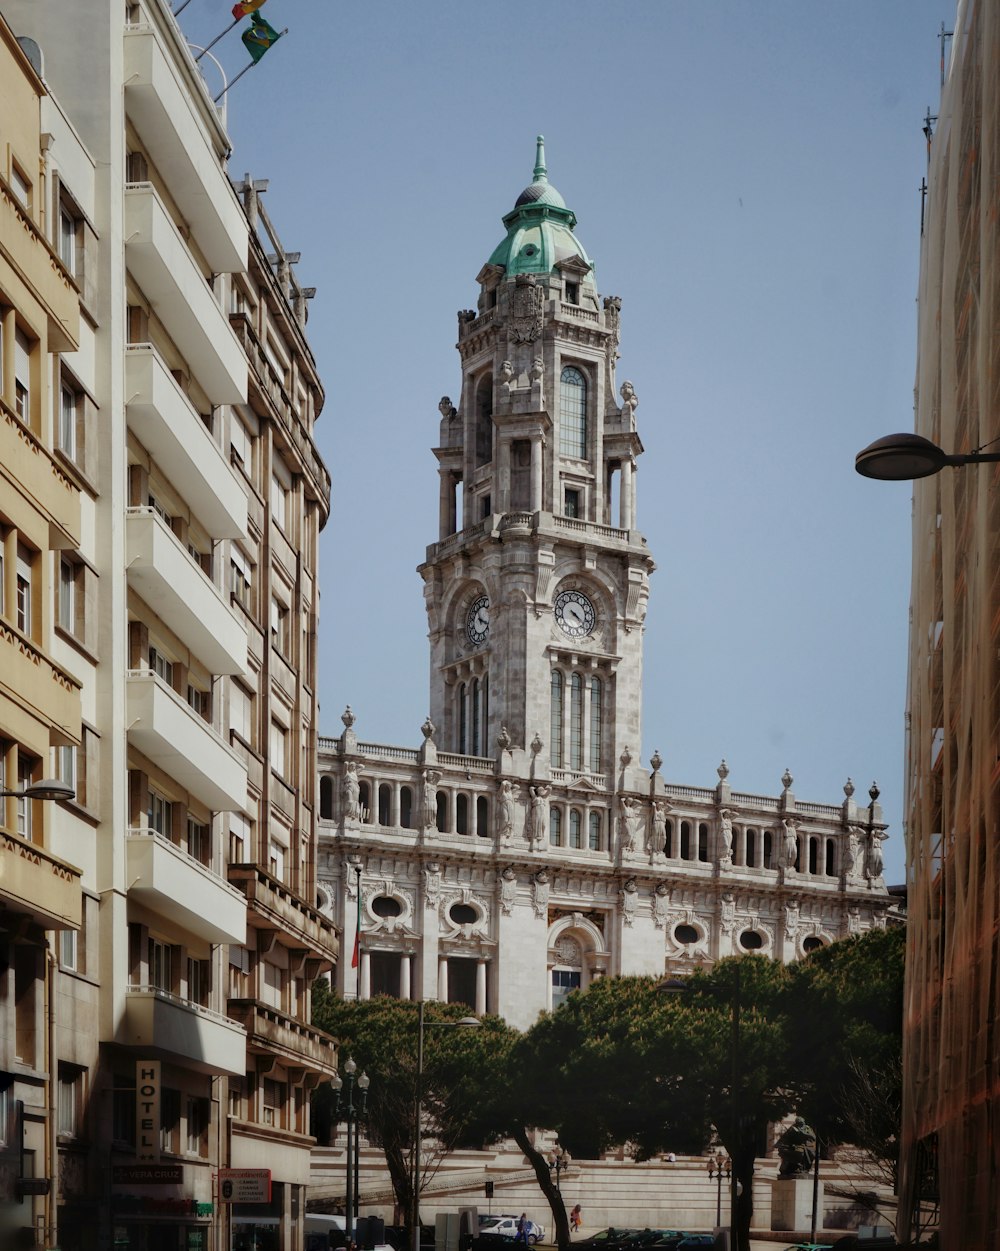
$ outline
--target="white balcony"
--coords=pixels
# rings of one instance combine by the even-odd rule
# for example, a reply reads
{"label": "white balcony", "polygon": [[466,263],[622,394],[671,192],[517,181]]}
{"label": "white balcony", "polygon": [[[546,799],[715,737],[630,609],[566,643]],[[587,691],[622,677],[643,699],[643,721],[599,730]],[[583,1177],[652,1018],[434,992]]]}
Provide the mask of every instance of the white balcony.
{"label": "white balcony", "polygon": [[128,584],[171,631],[179,637],[213,674],[234,675],[247,671],[247,639],[245,625],[169,528],[152,508],[134,508],[126,511],[126,563]]}
{"label": "white balcony", "polygon": [[129,185],[125,191],[125,245],[127,266],[212,404],[245,402],[247,393],[247,360],[215,296],[151,184]]}
{"label": "white balcony", "polygon": [[248,225],[218,154],[214,151],[194,111],[191,87],[178,81],[178,68],[164,53],[152,28],[127,29],[124,40],[125,111],[189,226],[197,245],[214,272],[238,272],[246,269],[248,244]]}
{"label": "white balcony", "polygon": [[246,772],[243,763],[215,731],[172,690],[150,670],[129,671],[127,683],[128,742],[167,773],[208,808],[215,811],[244,810],[246,805]]}
{"label": "white balcony", "polygon": [[127,840],[127,873],[129,895],[155,912],[169,917],[173,923],[211,943],[243,944],[246,939],[246,897],[216,874],[189,856],[166,837],[148,829],[130,830]]}
{"label": "white balcony", "polygon": [[164,473],[185,498],[195,515],[214,538],[245,538],[247,534],[247,499],[223,451],[213,439],[200,417],[151,344],[129,346],[126,355],[127,423]]}
{"label": "white balcony", "polygon": [[141,1049],[145,1057],[166,1059],[204,1073],[243,1076],[246,1070],[246,1031],[241,1025],[227,1017],[165,991],[150,987],[129,987],[126,994],[126,1005],[118,1042],[126,1046]]}

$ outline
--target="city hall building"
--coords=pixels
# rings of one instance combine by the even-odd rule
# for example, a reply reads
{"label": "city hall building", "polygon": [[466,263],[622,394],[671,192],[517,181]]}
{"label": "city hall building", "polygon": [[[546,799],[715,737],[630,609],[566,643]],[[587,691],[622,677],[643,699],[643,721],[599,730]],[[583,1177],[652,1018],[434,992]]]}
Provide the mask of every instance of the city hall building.
{"label": "city hall building", "polygon": [[575,232],[576,216],[549,181],[540,138],[533,179],[503,219],[506,234],[477,275],[477,307],[457,314],[462,381],[457,402],[443,397],[438,440],[439,531],[420,567],[429,620],[431,713],[409,746],[376,746],[348,708],[339,737],[320,740],[320,900],[351,951],[360,914],[360,968],[339,967],[336,977],[341,993],[461,1002],[525,1028],[572,991],[604,975],[678,973],[748,950],[788,961],[837,938],[885,924],[890,901],[882,878],[882,810],[848,783],[838,804],[801,803],[788,773],[776,798],[734,791],[723,760],[713,788],[677,785],[664,778],[659,757],[640,760],[644,621],[655,563],[639,526],[636,485],[641,444],[634,384],[616,379],[622,300],[598,294],[593,264]]}

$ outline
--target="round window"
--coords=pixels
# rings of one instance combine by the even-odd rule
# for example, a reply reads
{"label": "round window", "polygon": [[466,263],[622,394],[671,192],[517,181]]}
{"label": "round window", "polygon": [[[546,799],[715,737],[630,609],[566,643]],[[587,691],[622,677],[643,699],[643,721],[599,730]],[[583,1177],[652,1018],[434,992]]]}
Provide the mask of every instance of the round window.
{"label": "round window", "polygon": [[700,936],[698,931],[692,926],[688,924],[680,924],[675,927],[673,932],[675,940],[681,944],[689,944],[697,942]]}
{"label": "round window", "polygon": [[817,936],[813,935],[805,938],[803,942],[803,951],[810,952],[820,949],[824,946],[822,939]]}
{"label": "round window", "polygon": [[452,921],[457,925],[471,924],[476,922],[479,917],[477,910],[468,904],[455,903],[449,910],[449,915]]}
{"label": "round window", "polygon": [[523,249],[523,253],[528,257],[534,256],[537,250],[536,246],[533,244],[527,244]]}
{"label": "round window", "polygon": [[390,918],[399,916],[402,911],[402,906],[399,901],[388,896],[381,896],[374,899],[371,905],[372,911],[378,916],[382,918]]}
{"label": "round window", "polygon": [[757,950],[763,947],[764,940],[760,932],[749,930],[743,932],[740,936],[740,945],[747,950]]}

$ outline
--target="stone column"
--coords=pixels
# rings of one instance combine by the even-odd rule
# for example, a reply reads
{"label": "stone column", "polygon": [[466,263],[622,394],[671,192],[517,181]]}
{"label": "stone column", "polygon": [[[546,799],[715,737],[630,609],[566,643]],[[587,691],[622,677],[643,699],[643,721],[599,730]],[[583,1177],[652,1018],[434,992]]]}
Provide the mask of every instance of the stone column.
{"label": "stone column", "polygon": [[447,956],[441,955],[438,960],[438,1000],[443,1003],[448,1002],[448,973]]}
{"label": "stone column", "polygon": [[495,510],[501,513],[507,513],[510,508],[510,481],[511,443],[508,438],[499,443],[498,458],[497,495]]}
{"label": "stone column", "polygon": [[540,436],[535,436],[531,442],[531,461],[530,465],[531,481],[531,512],[539,511],[542,507],[543,472],[542,455],[542,441]]}
{"label": "stone column", "polygon": [[477,963],[476,976],[476,991],[475,996],[476,1004],[475,1011],[477,1015],[484,1015],[487,1010],[487,971],[485,958],[480,958]]}
{"label": "stone column", "polygon": [[621,463],[621,471],[619,509],[620,514],[619,528],[629,531],[632,527],[632,484],[633,464],[631,459],[623,459]]}
{"label": "stone column", "polygon": [[359,999],[366,1000],[371,999],[370,978],[370,953],[366,950],[361,950],[360,958]]}
{"label": "stone column", "polygon": [[439,472],[439,539],[443,540],[455,531],[455,499],[451,472],[441,468]]}
{"label": "stone column", "polygon": [[400,958],[400,1000],[411,1000],[411,972],[412,956],[404,953]]}

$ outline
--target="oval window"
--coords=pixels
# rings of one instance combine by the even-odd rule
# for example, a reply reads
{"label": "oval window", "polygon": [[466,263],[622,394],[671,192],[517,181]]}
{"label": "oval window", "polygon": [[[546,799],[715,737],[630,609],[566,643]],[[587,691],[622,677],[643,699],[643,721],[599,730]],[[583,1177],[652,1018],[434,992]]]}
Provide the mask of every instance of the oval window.
{"label": "oval window", "polygon": [[399,916],[402,911],[402,906],[399,901],[388,896],[380,896],[373,900],[371,907],[374,914],[382,918],[390,918]]}
{"label": "oval window", "polygon": [[824,946],[822,939],[814,935],[805,938],[803,942],[803,950],[806,952],[811,952],[819,949]]}
{"label": "oval window", "polygon": [[763,947],[764,940],[761,934],[756,931],[744,931],[740,936],[740,945],[747,950],[757,950]]}
{"label": "oval window", "polygon": [[476,922],[479,917],[477,910],[468,904],[456,903],[449,909],[449,916],[453,922],[457,925],[471,924]]}
{"label": "oval window", "polygon": [[686,924],[680,924],[675,927],[673,932],[675,940],[679,943],[684,944],[689,944],[697,942],[700,936],[697,930],[693,926]]}

